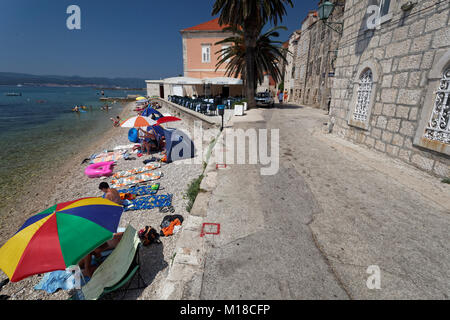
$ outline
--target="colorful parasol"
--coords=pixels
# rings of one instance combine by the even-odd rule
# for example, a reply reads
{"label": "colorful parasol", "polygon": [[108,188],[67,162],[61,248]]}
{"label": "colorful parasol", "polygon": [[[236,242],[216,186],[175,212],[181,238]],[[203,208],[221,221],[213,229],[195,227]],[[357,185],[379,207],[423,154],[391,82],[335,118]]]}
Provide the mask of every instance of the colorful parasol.
{"label": "colorful parasol", "polygon": [[0,267],[12,282],[17,282],[31,275],[65,269],[73,265],[77,265],[80,260],[103,243],[111,239],[116,232],[123,210],[122,206],[103,198],[85,198],[56,205],[28,219],[12,238],[0,248]]}
{"label": "colorful parasol", "polygon": [[136,101],[146,100],[148,99],[142,96],[140,96],[136,98]]}
{"label": "colorful parasol", "polygon": [[163,124],[164,123],[179,121],[181,121],[182,120],[176,117],[170,116],[164,116],[166,117],[162,117],[158,119],[156,124],[159,125]]}
{"label": "colorful parasol", "polygon": [[136,128],[152,126],[158,123],[152,119],[148,117],[140,116],[136,116],[124,121],[121,125],[121,127],[130,128]]}

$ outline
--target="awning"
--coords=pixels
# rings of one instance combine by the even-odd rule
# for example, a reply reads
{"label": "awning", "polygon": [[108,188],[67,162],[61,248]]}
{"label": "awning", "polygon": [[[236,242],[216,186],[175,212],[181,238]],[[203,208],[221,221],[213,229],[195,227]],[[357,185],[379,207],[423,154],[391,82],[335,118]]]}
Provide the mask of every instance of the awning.
{"label": "awning", "polygon": [[174,78],[170,78],[164,79],[164,83],[169,84],[175,84],[184,85],[182,84],[188,85],[203,84],[202,80],[201,79],[186,77],[172,77]]}
{"label": "awning", "polygon": [[204,84],[223,85],[242,85],[243,83],[243,81],[241,79],[225,77],[218,77],[214,78],[203,79]]}

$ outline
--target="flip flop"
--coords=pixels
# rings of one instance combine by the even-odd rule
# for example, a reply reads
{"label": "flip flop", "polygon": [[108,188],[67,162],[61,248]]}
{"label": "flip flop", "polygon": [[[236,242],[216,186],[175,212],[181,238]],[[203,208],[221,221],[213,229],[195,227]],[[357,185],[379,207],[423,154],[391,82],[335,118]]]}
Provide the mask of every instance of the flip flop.
{"label": "flip flop", "polygon": [[159,210],[161,213],[167,213],[169,211],[167,207],[160,207]]}

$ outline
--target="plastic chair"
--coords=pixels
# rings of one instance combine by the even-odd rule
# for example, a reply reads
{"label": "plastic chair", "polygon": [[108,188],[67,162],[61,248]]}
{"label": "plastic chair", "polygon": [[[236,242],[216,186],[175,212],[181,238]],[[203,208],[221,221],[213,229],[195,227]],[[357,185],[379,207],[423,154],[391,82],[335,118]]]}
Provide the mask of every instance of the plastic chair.
{"label": "plastic chair", "polygon": [[212,105],[207,109],[209,109],[209,113],[214,112],[212,113],[216,115],[217,113],[217,107],[216,105]]}
{"label": "plastic chair", "polygon": [[208,106],[207,104],[201,104],[200,111],[200,113],[205,114],[206,114]]}

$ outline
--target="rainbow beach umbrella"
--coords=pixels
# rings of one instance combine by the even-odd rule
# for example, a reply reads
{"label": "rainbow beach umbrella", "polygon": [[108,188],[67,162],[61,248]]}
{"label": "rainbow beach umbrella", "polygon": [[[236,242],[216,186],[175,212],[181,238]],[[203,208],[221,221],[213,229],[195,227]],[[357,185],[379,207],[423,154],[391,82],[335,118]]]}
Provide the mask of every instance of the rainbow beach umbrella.
{"label": "rainbow beach umbrella", "polygon": [[75,265],[90,252],[112,238],[117,229],[123,210],[122,206],[103,198],[85,198],[56,205],[28,219],[12,238],[7,241],[0,249],[0,268],[9,277],[11,282],[17,282],[32,275],[59,270],[64,270],[68,267]]}

